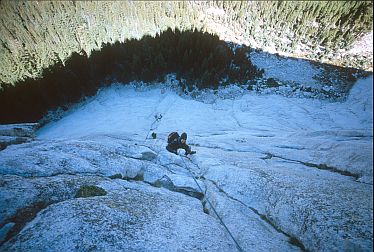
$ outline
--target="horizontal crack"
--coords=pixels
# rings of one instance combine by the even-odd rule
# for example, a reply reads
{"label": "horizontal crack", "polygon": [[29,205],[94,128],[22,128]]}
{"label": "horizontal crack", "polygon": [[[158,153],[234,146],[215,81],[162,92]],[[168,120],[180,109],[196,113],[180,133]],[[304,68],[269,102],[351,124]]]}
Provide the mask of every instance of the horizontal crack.
{"label": "horizontal crack", "polygon": [[57,172],[55,173],[43,175],[28,174],[24,175],[16,174],[9,174],[0,173],[0,175],[8,175],[15,176],[27,179],[32,178],[49,178],[63,176],[88,176],[105,178],[109,176],[107,176],[103,174],[98,173],[86,172],[75,172],[77,173],[69,172]]}
{"label": "horizontal crack", "polygon": [[161,187],[169,190],[175,192],[181,193],[190,197],[193,197],[199,199],[200,201],[204,198],[204,194],[205,193],[192,190],[188,190],[191,188],[185,187],[179,187],[175,186],[169,177],[165,175],[160,179],[157,180],[153,183],[144,180],[144,176],[138,174],[137,176],[133,178],[127,177],[123,177],[121,178],[129,182],[134,181],[140,181],[150,185],[154,187],[160,188]]}
{"label": "horizontal crack", "polygon": [[266,156],[262,158],[261,159],[265,160],[275,158],[273,157],[278,158],[288,161],[299,163],[306,166],[316,168],[322,170],[326,170],[331,172],[338,173],[344,176],[349,176],[355,178],[358,183],[357,179],[361,176],[357,174],[352,173],[348,171],[340,170],[337,168],[329,166],[325,164],[316,164],[302,161],[293,159],[286,158],[276,155],[270,153],[266,153],[265,152]]}

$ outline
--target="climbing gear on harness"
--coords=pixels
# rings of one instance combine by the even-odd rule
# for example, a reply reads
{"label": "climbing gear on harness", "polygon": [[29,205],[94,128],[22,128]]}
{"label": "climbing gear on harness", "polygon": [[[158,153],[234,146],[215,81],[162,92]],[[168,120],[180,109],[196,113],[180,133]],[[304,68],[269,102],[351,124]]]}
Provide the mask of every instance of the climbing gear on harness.
{"label": "climbing gear on harness", "polygon": [[159,114],[154,115],[156,121],[159,122],[162,118],[162,114],[161,113]]}

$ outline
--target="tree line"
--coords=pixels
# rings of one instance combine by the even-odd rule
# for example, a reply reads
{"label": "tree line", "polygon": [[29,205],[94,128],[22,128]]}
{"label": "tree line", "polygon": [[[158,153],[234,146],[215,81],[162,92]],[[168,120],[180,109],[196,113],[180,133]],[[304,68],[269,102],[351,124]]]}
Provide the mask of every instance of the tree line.
{"label": "tree line", "polygon": [[301,46],[308,57],[320,59],[349,46],[364,34],[372,30],[373,1],[180,1],[5,1],[0,1],[0,86],[7,83],[13,84],[19,80],[39,76],[44,69],[59,62],[64,63],[74,52],[89,55],[107,43],[123,42],[128,39],[139,39],[145,35],[154,36],[170,27],[184,31],[198,29],[223,36],[227,29],[235,36],[241,36],[250,43],[250,47],[264,48],[271,45],[281,52],[295,52]]}
{"label": "tree line", "polygon": [[64,64],[60,62],[43,70],[41,77],[35,79],[31,77],[15,83],[15,85],[7,84],[0,93],[0,112],[1,118],[0,123],[7,123],[24,121],[36,121],[46,114],[48,110],[52,110],[69,105],[78,101],[83,97],[95,94],[98,88],[117,82],[126,83],[133,80],[149,82],[162,79],[168,73],[175,73],[182,84],[183,89],[191,89],[195,87],[199,89],[208,88],[213,88],[230,83],[246,84],[251,80],[262,77],[263,71],[252,64],[248,56],[250,48],[244,46],[233,49],[215,35],[196,30],[184,31],[174,30],[170,28],[154,37],[146,36],[139,40],[130,39],[123,42],[107,43],[99,50],[94,50],[89,56],[83,52],[73,54]]}

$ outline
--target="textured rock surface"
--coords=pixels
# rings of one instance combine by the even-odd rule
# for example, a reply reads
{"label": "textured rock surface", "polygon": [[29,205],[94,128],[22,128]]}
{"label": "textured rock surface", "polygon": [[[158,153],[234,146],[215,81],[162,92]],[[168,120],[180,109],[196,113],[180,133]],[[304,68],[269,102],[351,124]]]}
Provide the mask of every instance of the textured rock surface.
{"label": "textured rock surface", "polygon": [[[2,251],[110,251],[136,250],[148,251],[236,251],[236,246],[232,236],[243,251],[372,251],[373,245],[372,81],[364,81],[356,84],[345,102],[337,102],[246,94],[236,98],[219,99],[211,95],[211,103],[199,102],[155,89],[143,92],[118,87],[104,91],[89,103],[65,116],[60,122],[51,124],[40,131],[35,141],[9,146],[0,152],[0,234]],[[197,154],[185,158],[165,151],[165,139],[173,124],[178,131],[188,128],[189,136],[188,141]],[[107,195],[75,199],[77,191],[83,186],[95,186],[104,189]],[[144,132],[148,131],[155,113],[162,113],[164,117],[156,126],[159,139],[144,139]]]}
{"label": "textured rock surface", "polygon": [[[143,160],[141,154],[146,147],[133,144],[128,140],[119,140],[104,136],[97,136],[90,139],[49,141],[41,140],[10,146],[0,153],[1,191],[1,225],[17,222],[17,213],[41,202],[40,213],[26,225],[19,220],[22,230],[1,247],[6,251],[43,250],[51,246],[55,249],[134,250],[160,251],[166,248],[173,250],[210,250],[214,246],[221,251],[229,251],[236,248],[219,222],[203,212],[203,205],[197,200],[202,198],[207,212],[215,216],[212,208],[203,198],[205,194],[243,247],[250,248],[254,245],[257,251],[279,250],[286,251],[298,250],[302,247],[289,244],[292,237],[308,248],[315,247],[319,250],[344,249],[369,250],[372,245],[372,203],[371,184],[360,183],[350,176],[336,175],[332,172],[311,167],[307,168],[302,164],[273,157],[269,158],[263,153],[254,153],[238,146],[238,150],[226,152],[224,141],[221,148],[196,146],[203,155],[183,162],[181,158],[160,149],[148,152],[159,153],[154,161]],[[107,196],[84,199],[73,199],[81,185],[96,185],[109,192]],[[137,225],[137,219],[151,210],[153,216]],[[130,208],[143,209],[134,216],[128,212]],[[198,187],[192,178],[192,174],[200,178]],[[114,174],[121,174],[122,179],[109,179]],[[125,216],[134,220],[130,224],[124,220]],[[190,236],[184,233],[185,226],[189,227]],[[184,168],[184,163],[191,167],[190,172]],[[152,209],[156,205],[163,205],[162,209]],[[86,243],[78,243],[81,235]],[[174,234],[172,230],[184,230],[180,233]],[[212,222],[217,230],[213,232],[211,228]],[[68,222],[69,230],[62,229]],[[129,230],[124,235],[119,230]],[[163,224],[165,229],[157,231]],[[205,242],[199,243],[203,235]],[[176,216],[180,207],[183,211]],[[191,206],[185,202],[195,202]],[[362,204],[366,208],[356,208]],[[180,243],[176,239],[187,240]],[[217,239],[221,244],[213,243]],[[146,184],[134,181],[141,180]]]}
{"label": "textured rock surface", "polygon": [[35,137],[35,131],[39,128],[39,124],[35,123],[28,123],[26,124],[16,124],[0,125],[0,150],[5,149],[8,145],[24,143],[33,140]]}
{"label": "textured rock surface", "polygon": [[99,185],[109,192],[107,196],[96,197],[81,199],[72,199],[51,205],[39,213],[37,217],[28,224],[19,234],[2,246],[2,251],[46,251],[50,250],[59,251],[156,251],[232,251],[234,246],[222,228],[216,220],[202,211],[202,207],[199,201],[180,194],[161,189],[156,189],[140,183],[131,183],[121,180],[105,181]]}

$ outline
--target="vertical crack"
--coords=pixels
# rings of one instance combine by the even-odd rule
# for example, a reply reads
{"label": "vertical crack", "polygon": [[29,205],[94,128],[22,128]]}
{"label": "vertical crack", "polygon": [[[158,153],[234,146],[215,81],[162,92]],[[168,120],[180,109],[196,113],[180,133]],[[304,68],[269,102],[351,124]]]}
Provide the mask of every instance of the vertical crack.
{"label": "vertical crack", "polygon": [[227,197],[230,199],[239,203],[245,207],[249,209],[277,231],[277,232],[282,234],[288,237],[288,242],[293,245],[299,248],[303,251],[307,251],[305,247],[299,239],[287,233],[269,219],[266,215],[262,214],[256,209],[252,207],[247,205],[243,202],[231,196],[221,188],[219,187],[215,181],[209,180],[217,189]]}

